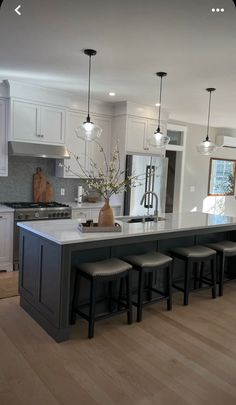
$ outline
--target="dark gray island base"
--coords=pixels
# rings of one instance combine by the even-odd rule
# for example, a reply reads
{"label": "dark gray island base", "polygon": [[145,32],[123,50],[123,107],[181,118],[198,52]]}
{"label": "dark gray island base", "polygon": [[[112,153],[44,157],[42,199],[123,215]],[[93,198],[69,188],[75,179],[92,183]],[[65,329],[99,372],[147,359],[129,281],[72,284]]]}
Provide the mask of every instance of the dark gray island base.
{"label": "dark gray island base", "polygon": [[[42,326],[58,343],[69,339],[70,328],[69,321],[71,298],[74,276],[73,268],[83,262],[95,261],[113,257],[121,258],[129,254],[140,254],[148,251],[157,250],[166,253],[172,248],[228,239],[236,242],[236,218],[216,216],[198,213],[189,214],[169,214],[164,224],[122,224],[124,230],[119,236],[112,234],[97,234],[86,236],[80,234],[77,230],[77,222],[73,220],[57,221],[43,221],[19,223],[20,229],[20,304],[28,314]],[[82,288],[83,294],[82,301],[87,302],[89,294],[88,285],[85,283]],[[99,293],[103,297],[107,293],[102,289]]]}

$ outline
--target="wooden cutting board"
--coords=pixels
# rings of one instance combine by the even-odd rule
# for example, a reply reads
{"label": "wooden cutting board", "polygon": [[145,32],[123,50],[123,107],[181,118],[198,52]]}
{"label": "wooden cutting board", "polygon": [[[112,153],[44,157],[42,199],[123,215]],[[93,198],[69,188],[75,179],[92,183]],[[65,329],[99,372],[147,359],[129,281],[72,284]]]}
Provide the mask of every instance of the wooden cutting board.
{"label": "wooden cutting board", "polygon": [[39,166],[36,170],[36,172],[33,176],[33,198],[34,202],[45,202],[46,198],[46,177],[43,171]]}
{"label": "wooden cutting board", "polygon": [[46,202],[50,202],[54,201],[54,196],[53,187],[47,180],[46,185],[45,201]]}

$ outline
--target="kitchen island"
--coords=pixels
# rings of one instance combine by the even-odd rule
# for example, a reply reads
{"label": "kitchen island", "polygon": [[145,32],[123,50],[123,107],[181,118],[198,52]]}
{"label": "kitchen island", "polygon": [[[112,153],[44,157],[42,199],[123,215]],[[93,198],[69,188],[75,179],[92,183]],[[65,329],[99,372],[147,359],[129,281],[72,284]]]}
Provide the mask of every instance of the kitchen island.
{"label": "kitchen island", "polygon": [[[164,220],[157,222],[135,223],[128,223],[117,220],[122,226],[121,232],[107,233],[98,233],[82,234],[77,228],[79,220],[65,220],[26,222],[19,222],[20,232],[20,305],[58,342],[69,339],[69,317],[75,266],[83,262],[102,260],[111,257],[123,257],[129,254],[139,254],[154,250],[168,253],[171,248],[181,246],[187,246],[228,239],[236,242],[236,218],[232,217],[214,215],[195,212],[196,213],[186,213],[166,214]],[[82,290],[84,304],[88,299],[88,285],[84,284]],[[99,293],[104,295],[104,290]]]}

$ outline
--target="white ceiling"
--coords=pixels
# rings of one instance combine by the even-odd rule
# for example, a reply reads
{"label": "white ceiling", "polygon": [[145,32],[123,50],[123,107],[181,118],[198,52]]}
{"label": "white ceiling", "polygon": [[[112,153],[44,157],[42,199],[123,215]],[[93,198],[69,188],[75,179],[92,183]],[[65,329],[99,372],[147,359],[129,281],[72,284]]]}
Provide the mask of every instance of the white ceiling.
{"label": "white ceiling", "polygon": [[[94,98],[113,102],[123,100],[128,100],[152,105],[158,101],[159,83],[154,73],[163,70],[169,73],[164,83],[163,104],[169,111],[172,118],[202,124],[206,123],[208,95],[205,91],[205,87],[216,87],[217,91],[213,94],[212,113],[212,126],[236,127],[236,9],[232,0],[83,0],[5,0],[0,13],[0,77],[4,79],[15,79],[30,82],[35,82],[46,86],[75,91],[85,95],[87,87],[87,66],[88,60],[81,50],[87,47],[96,49],[99,53],[93,60],[92,90]],[[224,7],[225,13],[212,13],[211,9],[218,6]],[[14,9],[18,4],[22,5],[22,17],[17,16]],[[117,96],[111,99],[108,95],[109,90],[116,92]]]}

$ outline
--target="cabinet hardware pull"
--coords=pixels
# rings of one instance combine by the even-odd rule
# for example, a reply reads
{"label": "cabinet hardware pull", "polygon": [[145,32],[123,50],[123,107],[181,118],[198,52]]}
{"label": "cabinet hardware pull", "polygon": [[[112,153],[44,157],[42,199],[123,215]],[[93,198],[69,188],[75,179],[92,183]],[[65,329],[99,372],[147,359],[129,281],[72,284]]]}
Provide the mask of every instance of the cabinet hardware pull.
{"label": "cabinet hardware pull", "polygon": [[4,217],[2,216],[0,216],[0,219]]}

